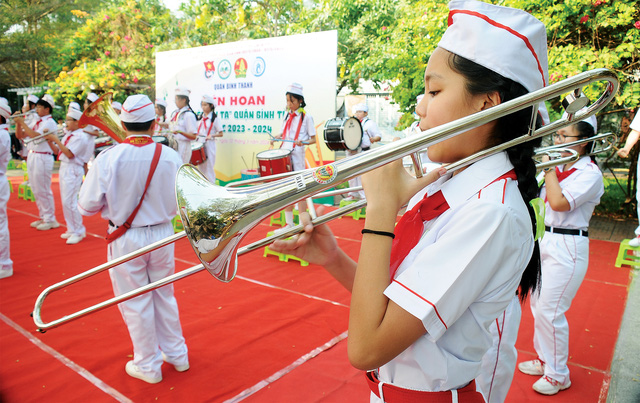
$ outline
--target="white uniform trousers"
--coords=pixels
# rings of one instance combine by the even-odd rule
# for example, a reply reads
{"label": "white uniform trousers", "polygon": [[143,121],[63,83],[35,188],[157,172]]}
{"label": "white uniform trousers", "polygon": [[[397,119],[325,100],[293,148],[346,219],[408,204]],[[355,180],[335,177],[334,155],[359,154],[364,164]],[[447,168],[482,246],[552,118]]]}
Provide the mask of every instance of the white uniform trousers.
{"label": "white uniform trousers", "polygon": [[199,165],[198,168],[205,176],[209,181],[215,184],[215,171],[214,171],[216,155],[216,146],[213,140],[207,140],[204,144],[205,154],[207,158],[205,162]]}
{"label": "white uniform trousers", "polygon": [[29,152],[27,162],[27,170],[29,178],[29,184],[34,196],[39,212],[39,218],[46,222],[51,222],[56,221],[55,214],[55,206],[53,194],[51,189],[52,173],[54,163],[52,154],[44,154]]}
{"label": "white uniform trousers", "polygon": [[300,171],[306,169],[305,151],[304,147],[300,147],[296,146],[291,153],[291,157],[292,161],[293,171]]}
{"label": "white uniform trousers", "polygon": [[[118,305],[131,337],[134,352],[133,363],[147,376],[160,377],[162,361],[161,350],[176,365],[188,364],[187,347],[182,333],[177,302],[175,298],[173,285],[170,284],[122,303]],[[114,292],[116,296],[158,280],[174,273],[175,269],[174,256],[174,245],[171,244],[111,269],[110,275]],[[157,226],[133,228],[108,245],[108,260],[114,259],[174,234],[172,223],[168,222]]]}
{"label": "white uniform trousers", "polygon": [[522,313],[519,298],[515,295],[506,310],[491,324],[490,329],[493,340],[493,344],[483,357],[480,375],[476,379],[477,390],[481,392],[488,403],[504,403],[514,376],[517,358],[516,342]]}
{"label": "white uniform trousers", "polygon": [[82,183],[84,172],[84,167],[73,163],[61,162],[59,174],[60,182],[60,192],[64,216],[67,227],[67,233],[79,235],[84,235],[86,230],[83,224],[82,216],[78,209],[78,194]]}
{"label": "white uniform trousers", "polygon": [[[351,188],[361,186],[362,186],[361,180],[360,176],[358,176],[353,178],[348,181],[350,189]],[[353,191],[348,193],[348,196],[358,199],[365,199],[364,189],[359,191]],[[356,150],[357,151],[346,150],[346,153],[347,157],[358,154],[360,149]]]}
{"label": "white uniform trousers", "polygon": [[[640,186],[637,186],[636,199],[637,203],[637,216],[640,220],[640,202],[637,201],[640,200]],[[640,178],[640,157],[639,155],[637,166],[636,178]],[[640,226],[638,226],[635,231],[635,236],[640,236]]]}
{"label": "white uniform trousers", "polygon": [[191,146],[191,140],[181,140],[176,138],[176,140],[178,144],[178,153],[182,159],[183,163],[190,163],[192,151]]}
{"label": "white uniform trousers", "polygon": [[546,232],[540,244],[542,269],[542,280],[540,294],[534,293],[531,298],[531,308],[535,323],[534,332],[534,347],[540,359],[545,362],[545,375],[561,383],[566,383],[569,379],[569,370],[567,364],[569,352],[569,328],[565,313],[569,308],[585,276],[588,267],[589,245],[589,238],[583,236],[565,235]]}
{"label": "white uniform trousers", "polygon": [[10,240],[7,215],[7,205],[10,195],[10,190],[7,178],[4,174],[0,174],[0,270],[13,270],[13,263],[10,257]]}

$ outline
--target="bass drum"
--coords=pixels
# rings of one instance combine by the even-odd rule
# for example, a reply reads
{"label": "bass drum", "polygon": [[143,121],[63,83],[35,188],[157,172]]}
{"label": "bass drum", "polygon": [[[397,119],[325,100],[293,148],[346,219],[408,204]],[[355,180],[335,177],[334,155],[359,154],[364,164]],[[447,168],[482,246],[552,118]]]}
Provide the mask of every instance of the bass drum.
{"label": "bass drum", "polygon": [[363,131],[359,120],[353,117],[343,118],[336,117],[327,121],[324,128],[325,143],[329,149],[334,151],[345,150],[355,151],[361,146]]}
{"label": "bass drum", "polygon": [[190,164],[197,166],[205,162],[207,159],[204,147],[204,143],[191,142],[191,148],[192,152],[191,155]]}
{"label": "bass drum", "polygon": [[258,160],[260,178],[263,177],[282,173],[291,172],[292,170],[291,150],[283,149],[273,149],[260,152],[256,156]]}

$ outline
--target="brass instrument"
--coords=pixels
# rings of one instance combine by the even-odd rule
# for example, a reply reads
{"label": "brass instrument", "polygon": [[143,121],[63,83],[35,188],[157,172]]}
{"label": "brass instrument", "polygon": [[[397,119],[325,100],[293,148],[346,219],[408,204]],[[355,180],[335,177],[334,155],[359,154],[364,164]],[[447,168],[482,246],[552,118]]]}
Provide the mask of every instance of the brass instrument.
{"label": "brass instrument", "polygon": [[[543,101],[570,92],[584,103],[580,88],[593,82],[606,81],[606,87],[600,98],[583,111],[576,110],[564,118],[510,141],[478,153],[446,166],[449,173],[507,148],[552,133],[574,121],[582,120],[602,110],[613,98],[619,86],[616,74],[606,68],[586,72],[497,106],[426,131],[419,136],[412,136],[362,154],[358,154],[328,165],[293,173],[294,180],[287,178],[253,187],[237,188],[226,188],[213,185],[192,165],[186,164],[179,169],[176,180],[176,193],[179,211],[186,230],[115,260],[48,287],[37,298],[33,313],[34,322],[41,332],[171,283],[206,269],[220,281],[230,282],[237,272],[237,256],[264,246],[274,241],[304,231],[301,225],[240,248],[239,243],[252,228],[265,218],[288,205],[295,203],[356,176],[466,131],[522,109],[533,107],[532,128],[537,114],[536,106]],[[186,235],[202,263],[140,288],[47,323],[42,321],[40,313],[46,297],[52,292],[183,238]],[[362,200],[312,220],[315,226],[366,206],[366,201]],[[565,163],[578,159],[574,150],[564,150],[572,154],[560,162]],[[198,226],[198,217],[206,219],[202,226]]]}
{"label": "brass instrument", "polygon": [[39,144],[45,141],[46,141],[45,137],[51,134],[54,134],[59,138],[63,137],[65,133],[66,128],[62,127],[64,128],[60,128],[55,132],[46,132],[40,135],[33,137],[28,137],[23,140],[24,144],[28,144],[34,142],[34,144]]}
{"label": "brass instrument", "polygon": [[83,113],[78,122],[80,128],[84,128],[88,125],[93,125],[101,129],[117,142],[120,143],[124,141],[127,137],[126,132],[122,127],[120,117],[111,105],[112,99],[112,93],[110,92],[103,95],[91,104]]}

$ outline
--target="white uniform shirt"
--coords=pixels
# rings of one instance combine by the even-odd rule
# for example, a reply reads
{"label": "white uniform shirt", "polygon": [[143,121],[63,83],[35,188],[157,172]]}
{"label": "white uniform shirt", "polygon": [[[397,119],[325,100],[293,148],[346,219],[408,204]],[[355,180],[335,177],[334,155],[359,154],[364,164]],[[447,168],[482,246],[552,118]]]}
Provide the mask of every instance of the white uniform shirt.
{"label": "white uniform shirt", "polygon": [[24,117],[24,121],[30,128],[39,118],[35,109],[32,109],[28,111]]}
{"label": "white uniform shirt", "polygon": [[[212,127],[211,120],[214,112],[210,112],[207,116],[203,117],[203,118],[198,124],[198,128],[197,132],[198,136],[196,139],[197,142],[211,141],[215,143],[213,138],[209,140],[205,140],[207,135],[213,135],[223,131],[222,125],[219,117],[217,115]],[[207,118],[205,122],[205,117]]]}
{"label": "white uniform shirt", "polygon": [[[41,134],[42,134],[47,130],[49,134],[56,134],[58,129],[57,124],[50,114],[42,117],[35,120],[32,125],[29,126],[31,129]],[[52,151],[48,144],[47,140],[35,140],[37,141],[32,141],[27,144],[27,148],[31,151],[41,152],[48,153],[52,153]]]}
{"label": "white uniform shirt", "polygon": [[[303,122],[297,139],[303,142],[308,142],[310,138],[315,136],[315,128],[312,116],[307,113],[305,113]],[[287,120],[289,119],[289,114],[287,114],[283,122],[281,129],[284,134],[283,139],[291,140],[295,139],[297,130],[300,123],[301,115],[299,111],[293,112],[289,112],[295,114],[287,133],[284,132]],[[282,149],[294,149],[294,142],[283,142]],[[300,148],[301,147],[296,146],[296,149]]]}
{"label": "white uniform shirt", "polygon": [[[562,193],[570,204],[570,211],[557,212],[551,209],[548,202],[546,203],[545,224],[546,226],[570,229],[580,229],[587,230],[589,222],[595,208],[599,203],[600,199],[604,192],[603,176],[598,166],[591,161],[590,157],[584,155],[571,167],[577,170],[564,179],[559,185],[562,189]],[[542,186],[540,197],[546,201],[546,186]]]}
{"label": "white uniform shirt", "polygon": [[372,142],[371,139],[378,136],[381,137],[382,135],[378,126],[375,122],[367,117],[363,120],[365,121],[361,122],[363,131],[363,135],[362,139],[361,148],[365,149],[371,147]]}
{"label": "white uniform shirt", "polygon": [[[101,153],[95,160],[80,190],[78,206],[82,215],[92,215],[100,211],[103,217],[118,226],[123,224],[137,205],[144,190],[155,148],[154,144],[138,147],[125,143],[121,143]],[[144,199],[131,227],[139,227],[169,222],[175,217],[177,209],[174,189],[176,173],[182,162],[176,151],[167,147],[162,147],[162,154]]]}
{"label": "white uniform shirt", "polygon": [[633,120],[630,125],[630,128],[639,132],[640,132],[640,113],[636,113],[636,114]]}
{"label": "white uniform shirt", "polygon": [[61,162],[74,164],[82,166],[89,161],[93,153],[94,147],[94,141],[92,136],[88,134],[82,129],[78,129],[68,134],[62,139],[63,146],[64,145],[75,155],[71,160],[63,153],[60,154],[59,159]]}
{"label": "white uniform shirt", "polygon": [[7,167],[9,162],[11,158],[11,152],[10,154],[11,146],[11,139],[8,130],[8,124],[0,124],[0,178],[6,177]]}
{"label": "white uniform shirt", "polygon": [[[171,130],[175,130],[184,132],[189,133],[197,133],[197,120],[195,115],[187,105],[178,111],[174,111],[170,120]],[[192,140],[180,134],[175,133],[174,136],[175,136],[176,140],[181,141],[190,141]]]}
{"label": "white uniform shirt", "polygon": [[481,160],[454,176],[446,175],[414,196],[409,205],[413,207],[428,191],[430,195],[441,189],[450,208],[438,217],[425,223],[426,232],[398,268],[395,278],[385,291],[385,295],[424,323],[426,333],[402,353],[378,370],[380,379],[400,387],[419,390],[438,391],[462,387],[479,375],[483,355],[493,343],[488,327],[508,306],[519,284],[520,278],[532,254],[534,243],[530,217],[515,180],[502,180],[489,184],[513,168],[504,152]]}

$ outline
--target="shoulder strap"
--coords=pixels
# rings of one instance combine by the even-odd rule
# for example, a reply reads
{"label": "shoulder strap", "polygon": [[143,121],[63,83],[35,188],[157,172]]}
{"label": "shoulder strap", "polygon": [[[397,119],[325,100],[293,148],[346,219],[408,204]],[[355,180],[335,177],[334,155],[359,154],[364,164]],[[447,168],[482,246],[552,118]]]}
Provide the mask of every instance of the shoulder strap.
{"label": "shoulder strap", "polygon": [[130,215],[125,222],[114,231],[106,236],[107,243],[110,243],[122,236],[130,227],[131,229],[131,224],[135,218],[143,201],[152,178],[155,172],[162,150],[162,146],[159,142],[154,145],[156,146],[153,158],[151,164],[150,170],[143,193],[138,204]]}

